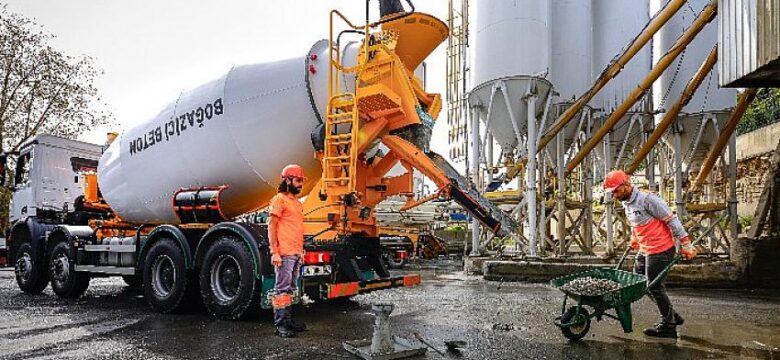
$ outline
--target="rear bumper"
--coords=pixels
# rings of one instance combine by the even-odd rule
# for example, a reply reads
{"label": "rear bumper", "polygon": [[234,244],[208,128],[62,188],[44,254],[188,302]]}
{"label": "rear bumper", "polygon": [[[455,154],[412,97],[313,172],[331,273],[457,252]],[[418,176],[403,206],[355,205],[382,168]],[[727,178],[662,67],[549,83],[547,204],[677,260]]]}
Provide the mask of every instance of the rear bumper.
{"label": "rear bumper", "polygon": [[408,274],[410,275],[395,276],[359,282],[353,282],[330,284],[325,285],[325,291],[323,295],[324,299],[332,299],[342,297],[347,297],[378,290],[402,287],[412,287],[421,284],[421,278],[419,274]]}

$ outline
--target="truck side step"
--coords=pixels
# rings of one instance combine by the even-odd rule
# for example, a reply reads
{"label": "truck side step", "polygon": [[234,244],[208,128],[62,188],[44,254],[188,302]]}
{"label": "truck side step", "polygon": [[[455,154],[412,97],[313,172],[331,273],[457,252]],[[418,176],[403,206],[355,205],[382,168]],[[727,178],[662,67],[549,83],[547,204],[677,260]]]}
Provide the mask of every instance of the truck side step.
{"label": "truck side step", "polygon": [[75,265],[75,271],[79,272],[102,273],[106,274],[127,275],[135,275],[135,268],[133,267],[102,266],[84,265]]}
{"label": "truck side step", "polygon": [[84,245],[84,251],[91,252],[113,252],[130,253],[134,253],[136,250],[136,245]]}

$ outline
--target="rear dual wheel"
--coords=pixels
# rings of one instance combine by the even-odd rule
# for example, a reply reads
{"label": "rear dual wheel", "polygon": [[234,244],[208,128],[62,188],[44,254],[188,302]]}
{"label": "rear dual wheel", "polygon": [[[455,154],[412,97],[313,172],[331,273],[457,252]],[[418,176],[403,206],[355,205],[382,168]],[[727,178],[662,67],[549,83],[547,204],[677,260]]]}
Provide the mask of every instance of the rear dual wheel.
{"label": "rear dual wheel", "polygon": [[187,270],[184,256],[181,250],[173,240],[164,238],[153,243],[144,260],[143,283],[144,297],[152,308],[156,311],[162,313],[180,312],[196,304],[199,300],[197,296],[197,285]]}
{"label": "rear dual wheel", "polygon": [[201,296],[204,304],[210,313],[220,319],[232,320],[240,318],[245,315],[256,313],[260,311],[261,282],[254,278],[254,264],[251,253],[246,245],[237,238],[232,236],[222,236],[212,243],[206,252],[199,273]]}

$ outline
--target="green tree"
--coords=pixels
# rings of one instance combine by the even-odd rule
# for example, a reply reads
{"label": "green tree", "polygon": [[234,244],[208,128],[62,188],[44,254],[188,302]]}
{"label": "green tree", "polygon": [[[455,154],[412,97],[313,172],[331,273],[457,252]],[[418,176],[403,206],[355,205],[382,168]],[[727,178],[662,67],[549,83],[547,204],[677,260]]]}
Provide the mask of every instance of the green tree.
{"label": "green tree", "polygon": [[[94,67],[92,58],[85,56],[73,56],[65,54],[49,45],[54,36],[25,16],[8,11],[7,6],[0,6],[0,153],[13,153],[37,134],[44,133],[73,138],[96,126],[108,123],[112,118],[98,94],[94,81],[102,72]],[[4,227],[7,221],[8,204],[7,195],[0,197],[0,226]]]}
{"label": "green tree", "polygon": [[755,99],[748,109],[739,123],[736,130],[738,135],[753,131],[776,122],[780,119],[780,88],[763,88],[758,90]]}

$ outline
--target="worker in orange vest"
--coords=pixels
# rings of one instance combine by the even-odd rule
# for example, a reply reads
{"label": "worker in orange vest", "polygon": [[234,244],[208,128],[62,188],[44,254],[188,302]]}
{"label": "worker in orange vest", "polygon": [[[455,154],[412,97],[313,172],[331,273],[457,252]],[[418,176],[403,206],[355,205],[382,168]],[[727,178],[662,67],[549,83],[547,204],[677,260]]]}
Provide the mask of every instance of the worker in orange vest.
{"label": "worker in orange vest", "polygon": [[[604,190],[622,202],[627,218],[632,228],[632,240],[630,244],[631,248],[638,251],[633,272],[644,275],[648,278],[648,282],[654,280],[672,260],[678,247],[683,258],[689,260],[695,257],[697,253],[691,242],[688,234],[677,217],[660,197],[655,194],[641,191],[632,185],[630,176],[621,170],[615,170],[606,175],[604,182]],[[647,336],[677,338],[676,326],[683,325],[684,320],[673,308],[665,290],[664,279],[650,290],[650,296],[656,303],[661,315],[661,321],[652,328],[645,329],[644,332]]]}
{"label": "worker in orange vest", "polygon": [[269,208],[269,238],[271,254],[271,261],[275,269],[275,283],[273,301],[275,332],[280,337],[292,337],[297,332],[306,330],[306,325],[292,321],[291,308],[298,281],[303,252],[303,241],[304,237],[303,222],[304,218],[302,205],[296,196],[301,193],[305,178],[303,169],[298,165],[293,164],[287,166],[282,170],[278,193],[272,198]]}

